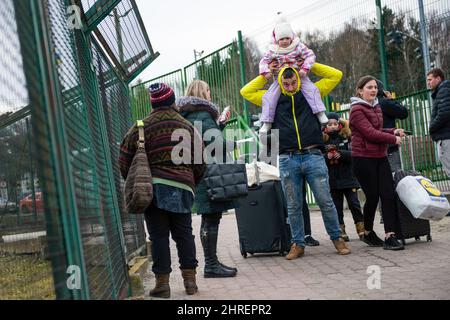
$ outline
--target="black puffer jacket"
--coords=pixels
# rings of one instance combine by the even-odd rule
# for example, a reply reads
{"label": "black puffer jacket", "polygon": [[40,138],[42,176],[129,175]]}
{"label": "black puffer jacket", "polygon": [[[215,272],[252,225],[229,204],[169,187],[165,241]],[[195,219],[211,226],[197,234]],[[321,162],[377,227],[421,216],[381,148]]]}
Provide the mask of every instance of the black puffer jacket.
{"label": "black puffer jacket", "polygon": [[336,146],[341,156],[337,163],[331,163],[326,154],[325,155],[326,162],[329,170],[329,183],[331,189],[348,189],[359,188],[360,186],[352,170],[352,162],[350,145],[351,143],[351,131],[348,122],[342,119],[339,121],[343,127],[339,132],[328,133],[324,133],[323,137],[325,142],[326,146],[332,145]]}
{"label": "black puffer jacket", "polygon": [[300,150],[315,145],[323,147],[323,142],[321,130],[321,126],[318,119],[313,113],[307,101],[302,92],[298,92],[293,98],[282,94],[278,102],[274,121],[272,129],[279,129],[279,153],[282,154],[290,150]]}
{"label": "black puffer jacket", "polygon": [[434,141],[446,140],[450,139],[450,81],[446,80],[440,84],[437,89],[433,92],[432,96],[433,100],[433,109],[431,117],[430,130],[430,135]]}

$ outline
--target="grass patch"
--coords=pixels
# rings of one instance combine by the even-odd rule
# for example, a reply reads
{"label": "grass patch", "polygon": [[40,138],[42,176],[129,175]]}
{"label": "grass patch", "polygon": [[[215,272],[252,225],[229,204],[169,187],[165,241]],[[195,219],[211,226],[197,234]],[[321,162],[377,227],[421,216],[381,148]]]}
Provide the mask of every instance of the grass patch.
{"label": "grass patch", "polygon": [[5,255],[0,257],[0,300],[52,300],[56,299],[52,273],[50,261],[43,260],[34,255]]}

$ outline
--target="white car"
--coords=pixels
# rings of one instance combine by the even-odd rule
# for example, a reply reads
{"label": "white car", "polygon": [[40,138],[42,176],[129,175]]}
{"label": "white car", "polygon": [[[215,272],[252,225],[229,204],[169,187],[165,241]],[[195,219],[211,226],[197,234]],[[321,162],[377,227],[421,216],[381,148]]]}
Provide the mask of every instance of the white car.
{"label": "white car", "polygon": [[7,199],[0,198],[0,213],[9,213],[14,212],[17,210],[17,206],[16,203],[5,200]]}

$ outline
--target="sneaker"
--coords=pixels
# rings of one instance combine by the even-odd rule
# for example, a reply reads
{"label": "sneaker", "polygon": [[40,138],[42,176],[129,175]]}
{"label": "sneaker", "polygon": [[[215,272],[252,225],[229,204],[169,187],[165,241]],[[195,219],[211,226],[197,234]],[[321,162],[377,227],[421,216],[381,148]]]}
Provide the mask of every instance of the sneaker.
{"label": "sneaker", "polygon": [[320,244],[320,242],[313,238],[313,237],[309,235],[305,237],[305,242],[307,246],[319,246]]}
{"label": "sneaker", "polygon": [[367,244],[372,247],[382,247],[384,244],[384,242],[378,237],[374,231],[370,231],[368,235],[364,234],[364,235],[361,240]]}
{"label": "sneaker", "polygon": [[286,260],[293,260],[298,258],[304,255],[305,249],[301,247],[299,247],[296,243],[292,244],[290,251],[286,257]]}
{"label": "sneaker", "polygon": [[384,249],[387,250],[391,250],[395,251],[399,250],[403,250],[405,249],[403,244],[394,236],[396,235],[391,235],[389,238],[385,239],[384,245]]}

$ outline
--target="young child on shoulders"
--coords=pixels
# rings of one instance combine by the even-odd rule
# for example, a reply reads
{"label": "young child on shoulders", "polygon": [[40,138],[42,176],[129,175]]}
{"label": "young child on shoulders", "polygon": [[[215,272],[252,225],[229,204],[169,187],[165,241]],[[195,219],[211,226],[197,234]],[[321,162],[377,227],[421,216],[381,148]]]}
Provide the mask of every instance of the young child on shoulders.
{"label": "young child on shoulders", "polygon": [[[289,23],[282,21],[275,26],[272,36],[273,42],[263,57],[259,64],[260,74],[264,76],[268,81],[277,75],[272,74],[269,66],[273,61],[277,61],[279,66],[283,67],[287,66],[295,68],[299,72],[301,83],[301,91],[305,97],[313,112],[318,118],[322,125],[326,125],[328,121],[325,113],[326,109],[318,89],[308,77],[309,72],[316,61],[315,53],[300,41],[299,37],[294,33]],[[278,81],[274,79],[273,83],[263,98],[261,122],[264,123],[259,133],[267,133],[271,128],[275,117],[275,113],[277,105],[281,92]]]}

